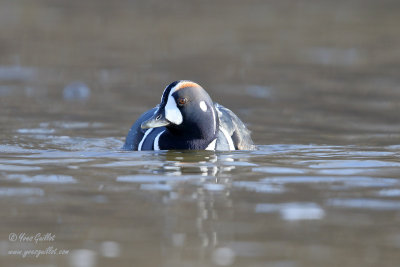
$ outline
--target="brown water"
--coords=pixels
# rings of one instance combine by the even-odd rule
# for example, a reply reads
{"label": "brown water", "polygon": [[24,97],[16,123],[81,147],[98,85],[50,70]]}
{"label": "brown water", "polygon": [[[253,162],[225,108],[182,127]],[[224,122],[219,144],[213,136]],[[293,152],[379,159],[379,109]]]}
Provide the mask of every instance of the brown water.
{"label": "brown water", "polygon": [[[157,266],[174,267],[205,266],[298,267],[321,266],[400,266],[400,5],[398,1],[193,1],[22,1],[2,0],[0,7],[0,266],[65,266],[80,267],[103,266]],[[165,86],[176,79],[191,79],[200,83],[216,101],[232,109],[247,123],[259,148],[255,151],[219,152],[128,152],[119,150],[132,123],[144,111],[157,104]]]}

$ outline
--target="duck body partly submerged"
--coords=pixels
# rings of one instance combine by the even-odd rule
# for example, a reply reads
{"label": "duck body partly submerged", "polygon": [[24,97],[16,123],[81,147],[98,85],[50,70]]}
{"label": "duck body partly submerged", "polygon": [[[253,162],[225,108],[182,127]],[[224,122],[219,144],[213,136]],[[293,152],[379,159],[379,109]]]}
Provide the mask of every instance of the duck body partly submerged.
{"label": "duck body partly submerged", "polygon": [[174,82],[167,86],[163,93],[160,104],[144,113],[139,118],[132,126],[127,136],[123,149],[128,150],[222,150],[254,150],[255,146],[250,136],[250,132],[243,123],[231,110],[213,102],[205,90],[199,85],[191,81],[181,81]]}

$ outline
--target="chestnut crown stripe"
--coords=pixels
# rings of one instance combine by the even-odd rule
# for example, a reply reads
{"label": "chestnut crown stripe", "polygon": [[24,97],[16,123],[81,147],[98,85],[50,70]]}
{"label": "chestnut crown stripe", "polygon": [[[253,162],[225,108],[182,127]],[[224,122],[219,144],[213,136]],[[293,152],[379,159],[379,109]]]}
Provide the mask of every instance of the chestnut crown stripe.
{"label": "chestnut crown stripe", "polygon": [[183,81],[179,83],[177,83],[179,84],[175,86],[174,91],[177,91],[184,88],[189,87],[199,87],[201,86],[197,84],[197,83],[189,81]]}
{"label": "chestnut crown stripe", "polygon": [[163,93],[162,97],[161,98],[161,102],[163,102],[163,100],[166,102],[168,98],[168,96],[172,95],[175,92],[181,89],[189,87],[195,87],[200,88],[202,87],[198,84],[194,82],[190,81],[176,81],[167,86]]}

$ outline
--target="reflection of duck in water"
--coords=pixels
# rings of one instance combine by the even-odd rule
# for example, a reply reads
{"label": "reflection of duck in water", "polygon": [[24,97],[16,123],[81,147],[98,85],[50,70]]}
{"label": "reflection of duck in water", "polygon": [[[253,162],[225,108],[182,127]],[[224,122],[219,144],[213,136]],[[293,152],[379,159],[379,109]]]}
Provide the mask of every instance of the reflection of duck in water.
{"label": "reflection of duck in water", "polygon": [[197,179],[201,176],[203,178],[213,178],[215,182],[218,180],[217,176],[223,176],[231,171],[235,168],[235,160],[230,153],[224,152],[207,151],[205,150],[201,151],[187,150],[182,151],[176,150],[170,150],[158,155],[158,156],[164,164],[160,168],[151,170],[156,174],[161,174],[169,176],[185,176]]}
{"label": "reflection of duck in water", "polygon": [[239,118],[230,110],[218,104],[214,104],[205,90],[199,85],[193,82],[180,80],[182,81],[176,81],[167,86],[163,93],[160,104],[154,108],[144,113],[132,126],[128,134],[123,148],[129,150],[253,150],[255,147],[250,136],[250,132]]}

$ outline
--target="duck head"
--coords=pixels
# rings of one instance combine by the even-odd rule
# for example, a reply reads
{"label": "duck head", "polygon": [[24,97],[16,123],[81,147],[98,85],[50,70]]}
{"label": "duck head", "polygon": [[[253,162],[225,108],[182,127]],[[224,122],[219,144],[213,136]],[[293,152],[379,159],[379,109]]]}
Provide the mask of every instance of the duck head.
{"label": "duck head", "polygon": [[141,128],[145,129],[150,128],[165,127],[171,132],[177,135],[184,135],[191,138],[204,139],[214,138],[216,136],[219,125],[218,120],[218,116],[215,109],[214,104],[207,92],[199,85],[193,81],[180,80],[172,83],[166,87],[161,98],[161,102],[152,117],[141,124]]}

